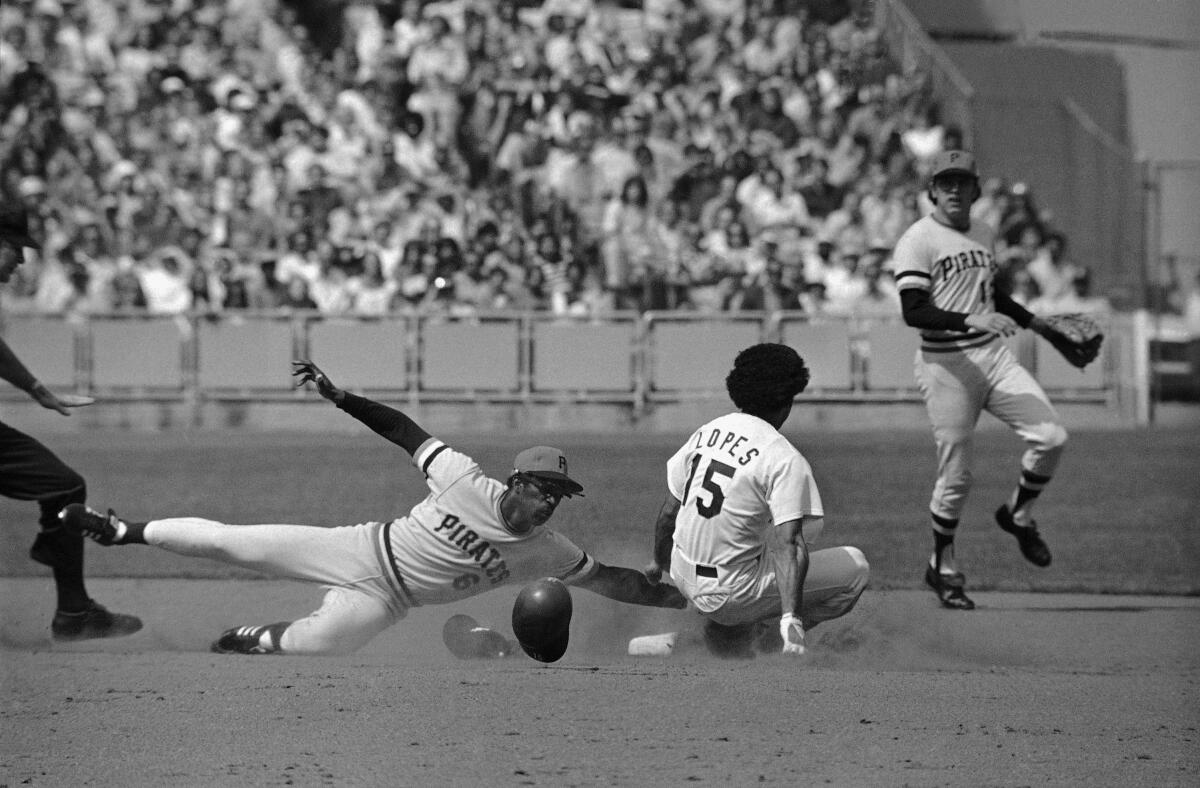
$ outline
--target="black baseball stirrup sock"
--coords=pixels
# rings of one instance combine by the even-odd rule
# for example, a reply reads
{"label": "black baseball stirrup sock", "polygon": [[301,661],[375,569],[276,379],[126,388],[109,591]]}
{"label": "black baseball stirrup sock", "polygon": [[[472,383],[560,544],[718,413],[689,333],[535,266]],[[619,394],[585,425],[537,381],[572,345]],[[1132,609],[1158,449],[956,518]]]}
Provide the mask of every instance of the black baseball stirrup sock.
{"label": "black baseball stirrup sock", "polygon": [[122,544],[147,544],[144,536],[144,532],[147,524],[146,522],[137,522],[123,521],[126,527],[125,533],[121,541]]}
{"label": "black baseball stirrup sock", "polygon": [[935,568],[940,571],[942,563],[942,557],[945,549],[952,546],[954,542],[958,520],[943,517],[930,513],[935,527],[933,531],[934,538]]}
{"label": "black baseball stirrup sock", "polygon": [[935,531],[934,534],[936,568],[940,571],[942,563],[942,556],[945,549],[953,545],[954,541],[954,536],[945,534]]}
{"label": "black baseball stirrup sock", "polygon": [[1023,469],[1014,495],[1010,501],[1010,513],[1017,512],[1029,502],[1037,498],[1046,485],[1050,481],[1050,477],[1035,474]]}

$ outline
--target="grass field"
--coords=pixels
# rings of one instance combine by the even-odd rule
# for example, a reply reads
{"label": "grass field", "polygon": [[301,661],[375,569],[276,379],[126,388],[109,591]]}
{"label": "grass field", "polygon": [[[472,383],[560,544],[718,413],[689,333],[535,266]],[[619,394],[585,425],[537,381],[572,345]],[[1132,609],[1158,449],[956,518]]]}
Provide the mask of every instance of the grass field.
{"label": "grass field", "polygon": [[[961,526],[958,553],[973,589],[1170,594],[1200,594],[1200,428],[1136,431],[1074,431],[1057,476],[1039,504],[1038,517],[1056,559],[1050,568],[1040,571],[1023,562],[1012,539],[993,525],[990,514],[1015,483],[1022,444],[1006,431],[984,429],[977,434],[975,486]],[[88,478],[91,502],[137,519],[190,513],[230,522],[290,522],[335,525],[402,516],[425,492],[423,481],[402,450],[351,423],[347,432],[334,435],[227,432],[145,434],[95,433],[51,436],[44,441]],[[873,589],[920,588],[920,567],[931,542],[925,514],[934,471],[932,439],[924,432],[801,432],[784,430],[812,463],[827,511],[827,527],[820,545],[849,544],[862,548],[871,561]],[[649,556],[652,523],[665,490],[663,463],[684,435],[541,435],[451,435],[454,445],[475,457],[488,472],[503,479],[517,450],[533,442],[551,442],[567,450],[573,474],[586,486],[586,497],[564,502],[552,524],[605,561],[640,566]],[[89,574],[96,576],[249,577],[244,571],[158,551],[89,550]],[[0,555],[0,575],[15,576],[44,572],[24,554],[36,530],[34,505],[0,498],[0,532],[10,548]]]}
{"label": "grass field", "polygon": [[[0,784],[127,786],[198,785],[594,786],[689,785],[1195,785],[1199,774],[1197,600],[1147,596],[1097,597],[1093,592],[1198,593],[1198,429],[1075,433],[1060,472],[1038,511],[1056,559],[1045,571],[1028,566],[989,516],[1015,479],[1021,444],[1005,431],[979,433],[977,486],[964,519],[960,553],[980,607],[971,615],[945,611],[918,585],[929,538],[924,514],[933,472],[932,442],[926,432],[789,432],[813,464],[829,515],[824,542],[860,545],[872,562],[872,584],[853,612],[810,633],[810,653],[800,660],[765,654],[748,663],[714,660],[702,649],[695,613],[629,608],[587,593],[576,594],[570,650],[553,666],[529,660],[461,661],[449,659],[439,635],[446,616],[463,611],[504,630],[516,590],[513,586],[457,605],[420,608],[351,657],[248,657],[209,654],[206,644],[226,626],[304,616],[321,593],[289,581],[261,582],[235,569],[147,548],[89,548],[90,589],[108,605],[143,616],[145,629],[129,638],[57,645],[49,640],[50,582],[24,554],[35,530],[33,505],[0,499],[0,531],[11,547],[0,555],[0,643]],[[46,442],[88,477],[93,502],[136,518],[196,513],[233,522],[276,521],[333,525],[403,515],[425,490],[403,452],[351,423],[343,434],[95,434],[49,437]],[[640,566],[649,553],[651,523],[663,494],[663,463],[682,436],[476,435],[451,437],[495,476],[503,476],[519,447],[544,440],[565,447],[588,495],[562,505],[555,526],[606,561]],[[628,657],[629,636],[679,629],[683,646],[669,659]],[[1080,590],[1080,594],[1001,593]]]}

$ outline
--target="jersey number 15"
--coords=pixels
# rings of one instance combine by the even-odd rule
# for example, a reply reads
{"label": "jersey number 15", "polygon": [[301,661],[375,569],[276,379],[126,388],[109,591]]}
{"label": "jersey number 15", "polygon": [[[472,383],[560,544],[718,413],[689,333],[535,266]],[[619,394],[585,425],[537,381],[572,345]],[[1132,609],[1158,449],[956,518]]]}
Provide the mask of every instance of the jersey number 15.
{"label": "jersey number 15", "polygon": [[[710,459],[701,481],[696,497],[696,507],[698,512],[707,519],[713,517],[721,511],[725,498],[725,493],[718,479],[732,479],[736,469],[731,466],[716,460]],[[696,476],[702,457],[698,454],[692,458],[691,467],[683,492],[683,504],[686,505],[693,481]],[[702,501],[702,491],[706,491],[708,495],[708,502]]]}

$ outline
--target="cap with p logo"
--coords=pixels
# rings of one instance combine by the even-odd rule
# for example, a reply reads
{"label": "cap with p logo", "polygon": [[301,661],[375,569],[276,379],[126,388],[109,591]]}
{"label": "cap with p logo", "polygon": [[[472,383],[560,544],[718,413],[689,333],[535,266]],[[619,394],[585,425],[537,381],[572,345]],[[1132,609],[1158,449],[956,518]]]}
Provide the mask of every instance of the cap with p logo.
{"label": "cap with p logo", "polygon": [[533,446],[522,451],[515,457],[514,470],[540,479],[545,479],[557,483],[569,494],[577,494],[583,491],[582,486],[569,477],[567,461],[564,453],[559,449],[547,446]]}

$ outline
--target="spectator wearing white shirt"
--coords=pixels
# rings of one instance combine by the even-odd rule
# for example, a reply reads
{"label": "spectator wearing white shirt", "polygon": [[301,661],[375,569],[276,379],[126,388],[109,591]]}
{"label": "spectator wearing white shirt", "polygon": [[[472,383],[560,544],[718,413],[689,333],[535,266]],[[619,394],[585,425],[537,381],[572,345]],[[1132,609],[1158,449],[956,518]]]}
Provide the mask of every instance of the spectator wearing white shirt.
{"label": "spectator wearing white shirt", "polygon": [[462,41],[451,34],[450,24],[444,17],[435,16],[427,20],[428,38],[416,44],[407,64],[407,79],[418,88],[409,99],[409,108],[424,115],[436,144],[452,144],[460,113],[457,92],[468,76],[470,66]]}
{"label": "spectator wearing white shirt", "polygon": [[761,174],[761,186],[753,191],[743,208],[743,214],[749,226],[757,233],[773,229],[798,230],[802,228],[807,231],[811,229],[810,217],[803,197],[793,189],[785,194],[783,174],[772,166]]}
{"label": "spectator wearing white shirt", "polygon": [[169,251],[145,262],[137,267],[138,280],[145,298],[147,310],[152,314],[169,315],[178,315],[186,312],[192,308],[192,294],[190,286],[190,272],[184,270],[181,262],[175,254]]}

